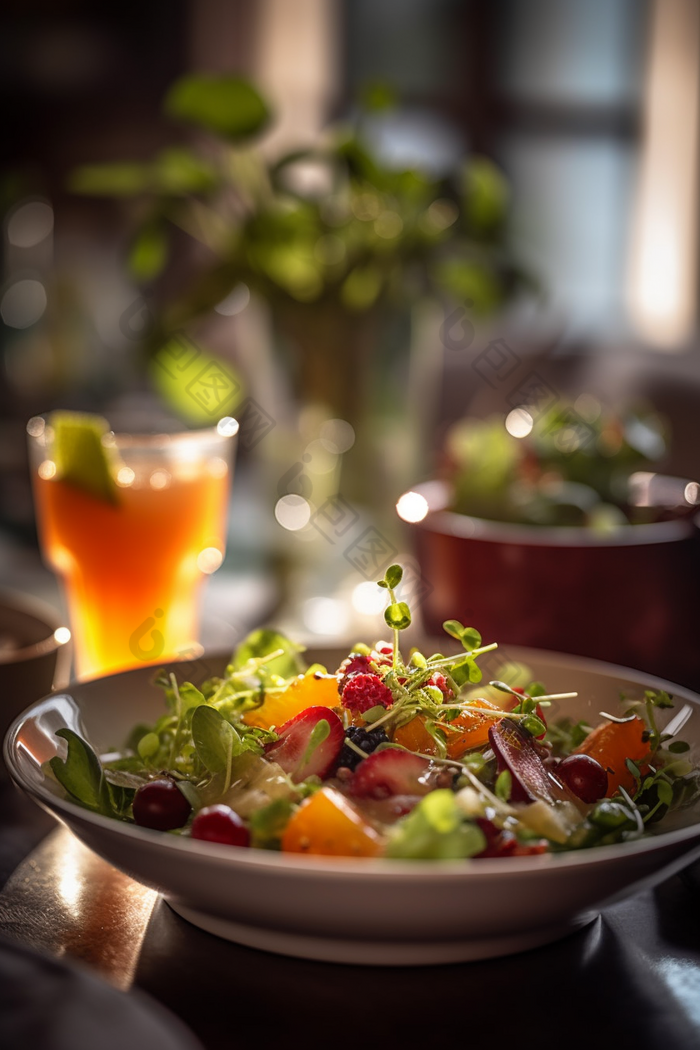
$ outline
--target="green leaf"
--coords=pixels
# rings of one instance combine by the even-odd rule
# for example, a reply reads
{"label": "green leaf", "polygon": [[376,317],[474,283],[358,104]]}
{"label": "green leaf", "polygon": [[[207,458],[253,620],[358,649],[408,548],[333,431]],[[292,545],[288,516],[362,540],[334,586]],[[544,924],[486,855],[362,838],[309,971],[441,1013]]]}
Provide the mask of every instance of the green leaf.
{"label": "green leaf", "polygon": [[275,675],[288,678],[304,672],[305,664],[300,654],[305,648],[293,642],[280,632],[272,628],[258,628],[250,633],[237,648],[227,671],[228,675],[234,670],[240,670],[252,659],[258,659],[278,650],[283,650],[282,654],[264,665],[259,671],[264,681]]}
{"label": "green leaf", "polygon": [[667,806],[671,805],[673,798],[673,790],[671,785],[665,780],[659,780],[656,785],[656,788],[659,801],[663,804]]}
{"label": "green leaf", "polygon": [[512,789],[512,776],[509,770],[505,769],[497,776],[495,787],[495,793],[497,797],[503,801],[507,802],[510,797]]}
{"label": "green leaf", "polygon": [[423,798],[409,815],[394,826],[387,848],[387,857],[407,859],[454,859],[470,857],[483,851],[486,847],[486,838],[476,824],[465,821],[450,789],[437,789]]}
{"label": "green leaf", "polygon": [[488,158],[480,156],[472,156],[464,167],[464,200],[463,204],[466,222],[475,232],[485,233],[499,226],[505,218],[509,195],[508,183],[500,169]]}
{"label": "green leaf", "polygon": [[677,754],[686,752],[690,749],[690,745],[684,741],[675,741],[669,744],[667,748],[668,751]]}
{"label": "green leaf", "polygon": [[205,704],[205,699],[203,693],[191,683],[185,682],[178,686],[181,708],[181,713],[183,713],[191,708],[197,707]]}
{"label": "green leaf", "polygon": [[227,721],[213,708],[207,705],[196,707],[192,717],[192,736],[198,756],[207,769],[213,773],[224,773],[230,768],[231,758],[240,751],[240,738],[231,724]]}
{"label": "green leaf", "polygon": [[593,824],[607,831],[628,827],[631,829],[637,826],[633,815],[628,808],[619,803],[610,801],[604,801],[596,805],[589,818]]}
{"label": "green leaf", "polygon": [[479,632],[475,628],[470,627],[466,628],[463,628],[460,639],[465,649],[471,651],[480,647],[481,646],[482,638]]}
{"label": "green leaf", "polygon": [[330,723],[325,719],[320,719],[315,725],[310,735],[307,747],[301,760],[297,767],[297,771],[303,771],[303,769],[309,761],[314,751],[326,740],[330,733]]}
{"label": "green leaf", "polygon": [[472,262],[465,259],[454,258],[442,260],[433,267],[433,278],[439,287],[460,301],[470,300],[473,304],[471,309],[475,315],[484,315],[494,310],[503,298],[503,288],[495,273],[486,268],[483,262]]}
{"label": "green leaf", "polygon": [[663,690],[645,690],[645,698],[654,706],[662,709],[667,708],[673,708],[674,704],[673,697],[667,692]]}
{"label": "green leaf", "polygon": [[379,297],[383,283],[383,276],[381,271],[376,265],[368,264],[363,266],[356,266],[348,275],[341,288],[341,301],[348,310],[361,312],[369,309]]}
{"label": "green leaf", "polygon": [[385,573],[384,579],[388,588],[395,589],[401,581],[403,576],[403,568],[397,564],[391,564]]}
{"label": "green leaf", "polygon": [[174,196],[179,196],[196,193],[205,193],[216,188],[220,181],[219,175],[212,166],[190,150],[183,148],[172,148],[163,151],[157,156],[152,166],[153,182],[161,193]]}
{"label": "green leaf", "polygon": [[210,75],[188,75],[176,81],[167,93],[164,104],[164,111],[169,116],[203,128],[235,143],[245,140],[259,133],[267,127],[271,117],[268,105],[253,86],[242,78]]}
{"label": "green leaf", "polygon": [[629,758],[625,758],[625,763],[626,767],[636,781],[640,781],[641,775],[639,768],[635,762]]}
{"label": "green leaf", "polygon": [[160,225],[149,224],[140,231],[133,243],[128,258],[128,266],[133,277],[138,281],[149,281],[158,276],[164,267],[167,260],[168,239],[164,228]]}
{"label": "green leaf", "polygon": [[398,100],[396,90],[389,84],[382,82],[373,82],[373,83],[365,85],[360,94],[361,103],[366,110],[372,112],[378,112],[390,110],[396,107]]}
{"label": "green leaf", "polygon": [[202,807],[202,798],[192,782],[185,779],[179,779],[176,782],[178,788],[195,812]]}
{"label": "green leaf", "polygon": [[363,712],[362,717],[364,721],[371,724],[375,722],[386,714],[386,709],[383,705],[379,704]]}
{"label": "green leaf", "polygon": [[66,760],[56,756],[50,760],[49,765],[54,775],[59,782],[69,793],[75,799],[91,810],[108,815],[113,814],[107,785],[99,759],[90,745],[73,731],[67,728],[62,728],[56,731],[56,736],[66,740],[68,747]]}
{"label": "green leaf", "polygon": [[546,727],[542,720],[535,715],[526,715],[520,722],[521,726],[529,732],[535,737],[538,737],[546,732]]}
{"label": "green leaf", "polygon": [[443,630],[448,634],[458,640],[461,640],[463,630],[464,630],[463,626],[459,621],[453,620],[448,620],[443,623]]}
{"label": "green leaf", "polygon": [[[229,361],[216,356],[187,336],[185,331],[166,341],[157,351],[149,362],[150,378],[158,393],[172,410],[187,422],[202,427],[212,425],[212,419],[227,414],[233,415],[246,394],[242,378]],[[182,367],[177,369],[172,368],[173,362],[178,360],[183,361]],[[192,384],[200,396],[193,397]]]}
{"label": "green leaf", "polygon": [[119,162],[115,163],[82,166],[73,171],[68,179],[68,189],[73,193],[87,195],[112,197],[141,195],[151,189],[151,175],[149,165],[133,162]]}
{"label": "green leaf", "polygon": [[404,602],[398,602],[390,605],[384,612],[384,619],[388,626],[395,630],[403,630],[409,627],[411,623],[411,615],[408,605]]}
{"label": "green leaf", "polygon": [[157,734],[153,732],[147,732],[139,741],[137,747],[138,754],[142,759],[147,760],[157,754],[160,747],[160,740]]}
{"label": "green leaf", "polygon": [[256,847],[266,849],[279,849],[282,836],[295,807],[289,799],[277,799],[255,811],[250,818],[251,844]]}
{"label": "green leaf", "polygon": [[467,683],[478,684],[482,678],[482,673],[480,669],[473,658],[467,656],[462,658],[451,667],[450,674],[459,687]]}

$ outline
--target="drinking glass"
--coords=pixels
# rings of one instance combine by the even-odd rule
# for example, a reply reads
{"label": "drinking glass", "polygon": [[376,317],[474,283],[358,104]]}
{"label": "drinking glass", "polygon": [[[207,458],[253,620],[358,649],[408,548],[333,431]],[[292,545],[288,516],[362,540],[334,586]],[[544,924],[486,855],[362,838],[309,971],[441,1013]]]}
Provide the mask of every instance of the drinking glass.
{"label": "drinking glass", "polygon": [[115,457],[116,502],[100,498],[60,476],[54,456],[54,435],[49,418],[35,417],[28,424],[31,469],[39,536],[44,558],[62,580],[73,635],[76,673],[81,678],[119,671],[141,664],[180,658],[197,650],[201,591],[204,579],[222,564],[225,548],[227,513],[238,423],[228,416],[212,428],[189,432],[153,434],[110,432],[102,439]]}

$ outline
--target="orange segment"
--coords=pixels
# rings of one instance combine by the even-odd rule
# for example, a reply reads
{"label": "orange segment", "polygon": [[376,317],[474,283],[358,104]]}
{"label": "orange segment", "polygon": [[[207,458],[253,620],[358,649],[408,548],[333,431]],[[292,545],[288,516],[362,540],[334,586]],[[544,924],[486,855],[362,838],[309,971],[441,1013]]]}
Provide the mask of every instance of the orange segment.
{"label": "orange segment", "polygon": [[[446,731],[448,757],[456,759],[462,756],[467,749],[485,745],[488,741],[488,731],[495,719],[481,715],[477,711],[466,710],[461,712],[457,719],[450,724],[451,728]],[[425,727],[425,718],[419,714],[409,722],[395,731],[394,742],[425,755],[434,755],[438,752],[435,742]],[[500,711],[499,707],[484,699],[473,700],[473,707]]]}
{"label": "orange segment", "polygon": [[312,674],[307,676],[299,675],[282,693],[272,693],[267,696],[262,706],[247,713],[243,719],[247,724],[267,729],[274,725],[279,727],[308,707],[317,706],[332,708],[340,705],[340,697],[338,691],[338,678],[333,675]]}
{"label": "orange segment", "polygon": [[[477,711],[464,710],[451,725],[451,729],[447,734],[447,745],[448,757],[456,759],[469,749],[483,746],[488,743],[488,736],[489,728],[499,720],[489,716],[481,715]],[[498,706],[485,699],[478,699],[471,702],[474,708],[487,709],[502,712]]]}
{"label": "orange segment", "polygon": [[625,765],[625,759],[629,758],[638,764],[649,755],[648,742],[642,738],[646,731],[646,723],[640,718],[635,716],[632,720],[621,723],[606,722],[593,729],[574,752],[588,755],[598,761],[608,773],[608,786],[607,797],[613,796],[621,785],[628,791],[633,790],[635,783],[634,778]]}
{"label": "orange segment", "polygon": [[370,857],[380,855],[383,850],[380,836],[360,815],[342,794],[330,788],[322,788],[307,799],[290,819],[282,838],[282,851],[287,852],[334,856]]}
{"label": "orange segment", "polygon": [[395,730],[394,737],[394,742],[412,751],[427,755],[434,755],[438,752],[435,742],[426,729],[424,716],[416,715],[413,719]]}

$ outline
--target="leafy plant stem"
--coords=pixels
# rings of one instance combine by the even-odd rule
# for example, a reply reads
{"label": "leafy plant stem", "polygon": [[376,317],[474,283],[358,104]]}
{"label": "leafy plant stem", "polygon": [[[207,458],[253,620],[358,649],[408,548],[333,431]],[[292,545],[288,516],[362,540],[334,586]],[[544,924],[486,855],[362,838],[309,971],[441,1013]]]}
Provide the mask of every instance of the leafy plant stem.
{"label": "leafy plant stem", "polygon": [[[399,658],[399,630],[393,627],[393,636],[394,640],[393,644],[392,665],[394,671],[398,670]],[[388,587],[390,598],[392,604],[396,603],[395,589]]]}
{"label": "leafy plant stem", "polygon": [[[483,654],[494,650],[498,648],[498,643],[494,642],[489,644],[459,655],[459,659],[469,658],[473,658]],[[457,658],[454,655],[449,657],[443,657],[438,660],[428,660],[428,668],[435,669],[454,664]]]}
{"label": "leafy plant stem", "polygon": [[176,698],[177,706],[177,719],[170,750],[168,766],[173,767],[176,753],[178,749],[179,737],[182,715],[182,702],[177,681],[175,674],[171,672],[169,676],[172,689]]}

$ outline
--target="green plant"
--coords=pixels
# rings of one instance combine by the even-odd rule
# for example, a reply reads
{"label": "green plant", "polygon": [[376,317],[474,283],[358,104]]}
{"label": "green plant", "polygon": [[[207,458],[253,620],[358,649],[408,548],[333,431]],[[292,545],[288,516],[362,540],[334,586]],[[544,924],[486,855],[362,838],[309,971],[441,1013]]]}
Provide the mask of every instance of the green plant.
{"label": "green plant", "polygon": [[[490,313],[527,277],[510,260],[503,235],[509,193],[504,177],[488,158],[469,156],[450,177],[436,178],[416,169],[395,170],[381,163],[368,147],[363,129],[370,109],[388,104],[386,91],[370,93],[354,127],[344,124],[330,128],[318,142],[270,160],[257,144],[272,121],[271,109],[252,85],[235,77],[187,76],[173,84],[164,100],[164,114],[201,132],[193,144],[168,147],[147,161],[82,166],[71,175],[70,186],[75,193],[133,199],[135,230],[128,257],[130,274],[146,285],[158,279],[183,244],[173,235],[178,228],[204,246],[180,287],[164,282],[153,349],[166,334],[207,313],[242,282],[278,308],[342,311],[343,315],[364,314],[386,299],[407,300],[429,291],[470,302],[475,313]],[[304,190],[299,177],[314,168],[316,190]]]}
{"label": "green plant", "polygon": [[[623,411],[604,406],[593,397],[585,397],[581,415],[571,403],[560,401],[533,424],[526,409],[513,411],[506,421],[499,414],[483,419],[463,418],[449,430],[446,442],[447,473],[453,488],[452,508],[458,512],[497,521],[546,526],[587,526],[600,533],[612,532],[622,525],[648,522],[658,518],[659,509],[630,505],[629,478],[636,471],[651,470],[666,452],[667,427],[657,413],[643,406]],[[514,427],[526,427],[517,431],[508,428],[510,421]]]}

